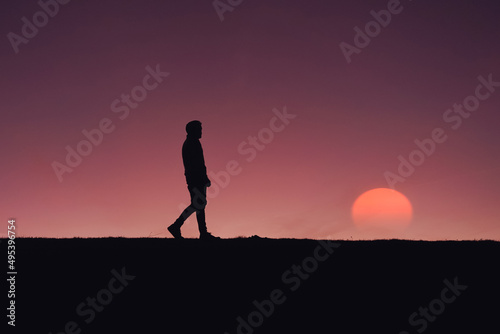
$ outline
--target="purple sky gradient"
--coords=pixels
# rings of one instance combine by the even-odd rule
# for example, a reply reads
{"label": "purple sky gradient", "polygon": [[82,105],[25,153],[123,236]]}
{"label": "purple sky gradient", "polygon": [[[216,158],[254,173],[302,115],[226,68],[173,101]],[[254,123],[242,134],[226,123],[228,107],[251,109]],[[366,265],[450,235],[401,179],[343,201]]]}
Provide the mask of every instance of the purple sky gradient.
{"label": "purple sky gradient", "polygon": [[[1,190],[0,210],[2,219],[16,218],[19,235],[57,237],[117,236],[136,237],[152,235],[166,237],[165,227],[175,220],[189,200],[184,178],[181,154],[185,123],[196,118],[203,122],[203,140],[207,170],[217,173],[225,169],[228,161],[237,160],[240,169],[207,205],[207,225],[211,232],[222,237],[259,235],[270,237],[323,238],[500,239],[500,161],[499,154],[500,88],[479,91],[491,94],[455,129],[442,118],[446,111],[476,92],[480,76],[500,83],[498,1],[401,1],[402,10],[348,63],[339,46],[343,41],[354,46],[355,26],[362,28],[374,18],[369,12],[387,9],[388,1],[244,1],[220,19],[210,1],[69,1],[16,53],[7,36],[11,32],[20,35],[24,16],[31,20],[41,8],[36,1],[14,1],[2,9],[0,27],[4,37],[0,44],[2,101],[0,186]],[[428,139],[435,128],[442,128],[447,137],[406,180],[394,186],[413,203],[414,219],[406,231],[356,230],[349,214],[356,197],[373,188],[389,187],[384,172],[397,173],[400,154],[407,159],[417,147],[413,141]],[[85,138],[81,131],[95,129],[103,119],[109,119],[113,128],[81,163],[59,180],[52,166],[54,160],[65,165],[66,145],[74,148]],[[123,121],[111,107],[112,102],[142,85],[148,66],[169,73]],[[273,109],[284,111],[295,116],[251,160],[237,148],[249,149],[248,136],[257,136],[275,116]],[[182,229],[185,237],[198,237],[194,214]]]}

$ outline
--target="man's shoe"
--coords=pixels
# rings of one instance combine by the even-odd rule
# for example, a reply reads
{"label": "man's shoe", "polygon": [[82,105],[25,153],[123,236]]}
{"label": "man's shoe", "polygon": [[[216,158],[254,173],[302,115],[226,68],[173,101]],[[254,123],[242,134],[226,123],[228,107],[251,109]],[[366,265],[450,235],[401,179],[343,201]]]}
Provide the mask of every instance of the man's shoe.
{"label": "man's shoe", "polygon": [[218,240],[221,238],[219,237],[213,236],[211,233],[207,232],[200,234],[200,240]]}
{"label": "man's shoe", "polygon": [[174,222],[174,224],[170,225],[167,229],[172,235],[175,239],[184,239],[181,234],[180,229],[180,227],[177,227]]}

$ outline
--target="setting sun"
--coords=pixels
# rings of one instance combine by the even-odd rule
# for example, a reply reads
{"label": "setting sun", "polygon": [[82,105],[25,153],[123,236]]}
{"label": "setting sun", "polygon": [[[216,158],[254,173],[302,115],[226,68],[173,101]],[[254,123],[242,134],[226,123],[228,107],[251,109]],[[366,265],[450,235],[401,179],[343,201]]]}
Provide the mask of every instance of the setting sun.
{"label": "setting sun", "polygon": [[355,225],[361,229],[372,228],[401,229],[406,227],[410,224],[412,217],[412,206],[409,200],[402,194],[396,190],[385,188],[377,188],[365,192],[357,198],[352,207],[352,218]]}

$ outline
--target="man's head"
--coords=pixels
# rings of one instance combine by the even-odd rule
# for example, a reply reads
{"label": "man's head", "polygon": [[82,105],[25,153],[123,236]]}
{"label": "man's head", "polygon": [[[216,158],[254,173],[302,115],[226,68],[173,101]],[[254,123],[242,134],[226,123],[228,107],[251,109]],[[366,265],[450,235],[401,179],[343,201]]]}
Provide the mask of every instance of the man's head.
{"label": "man's head", "polygon": [[194,120],[186,124],[186,131],[188,136],[193,137],[198,139],[202,137],[202,127],[201,122],[197,120]]}

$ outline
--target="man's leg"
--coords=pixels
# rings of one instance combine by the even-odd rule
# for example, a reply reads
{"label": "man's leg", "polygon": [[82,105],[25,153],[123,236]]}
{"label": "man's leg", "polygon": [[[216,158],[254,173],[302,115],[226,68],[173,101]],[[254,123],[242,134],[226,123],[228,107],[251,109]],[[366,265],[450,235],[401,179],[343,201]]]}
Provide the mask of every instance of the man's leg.
{"label": "man's leg", "polygon": [[191,187],[187,186],[191,196],[191,204],[185,209],[183,211],[173,224],[170,225],[167,229],[174,237],[179,239],[183,239],[180,230],[181,226],[183,225],[185,221],[192,213],[196,211],[196,209],[194,205],[193,204],[193,193]]}
{"label": "man's leg", "polygon": [[191,204],[187,207],[176,221],[176,222],[169,227],[169,230],[175,237],[177,232],[178,238],[182,238],[180,235],[180,227],[184,222],[192,213],[196,211],[196,215],[200,234],[200,238],[205,240],[210,239],[221,239],[208,233],[206,224],[205,215],[205,208],[207,203],[206,194],[206,186],[202,185],[189,185],[188,188],[191,198]]}
{"label": "man's leg", "polygon": [[205,208],[207,203],[206,196],[206,186],[195,186],[190,189],[191,197],[191,206],[196,210],[196,214],[200,235],[207,233],[207,230],[205,216]]}
{"label": "man's leg", "polygon": [[194,212],[195,212],[195,208],[193,208],[190,204],[181,214],[178,218],[174,223],[175,226],[179,228],[180,228],[188,217]]}
{"label": "man's leg", "polygon": [[193,190],[194,195],[192,203],[196,209],[196,213],[198,224],[200,235],[200,239],[205,240],[213,240],[220,239],[219,237],[215,237],[207,231],[205,216],[205,208],[207,203],[206,196],[206,186],[202,185],[204,186],[195,187]]}
{"label": "man's leg", "polygon": [[207,233],[207,228],[205,218],[205,211],[204,209],[202,210],[198,210],[196,213],[197,220],[200,233],[200,234],[204,234]]}

